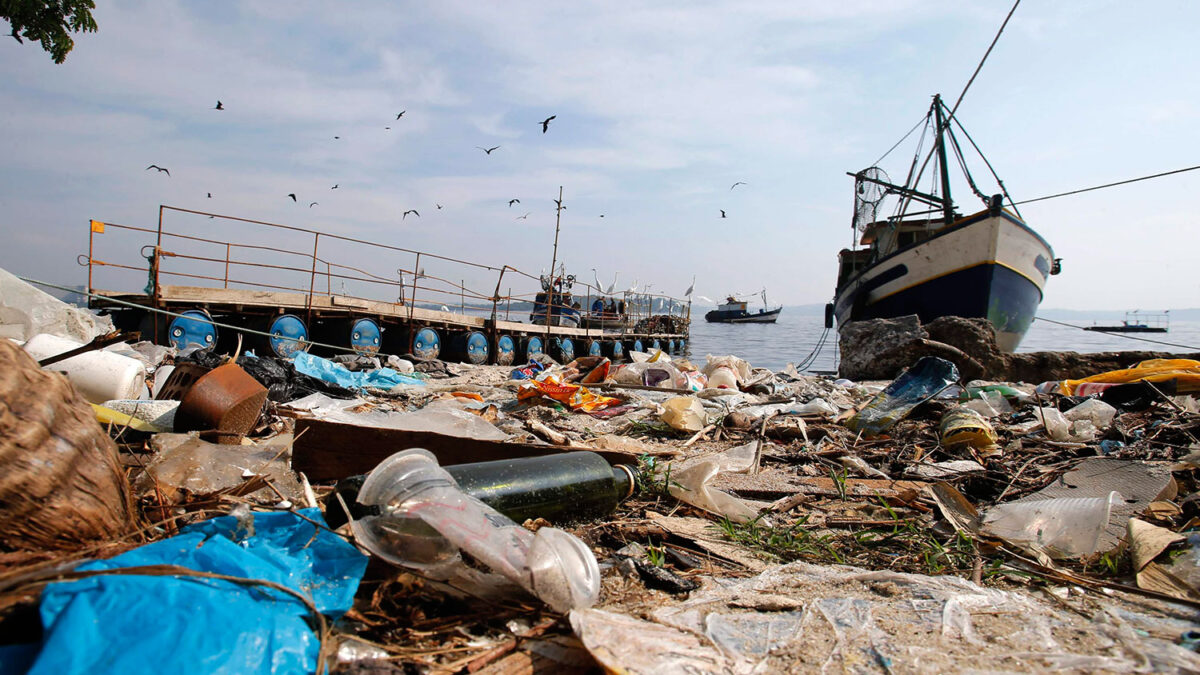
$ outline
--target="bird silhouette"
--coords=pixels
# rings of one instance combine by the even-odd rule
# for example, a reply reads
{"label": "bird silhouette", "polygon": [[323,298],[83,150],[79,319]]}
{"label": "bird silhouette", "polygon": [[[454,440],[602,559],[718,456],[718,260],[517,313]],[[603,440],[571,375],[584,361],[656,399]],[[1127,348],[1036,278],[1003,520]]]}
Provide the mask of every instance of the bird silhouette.
{"label": "bird silhouette", "polygon": [[738,181],[731,185],[730,189],[731,191],[736,187],[739,185],[746,185],[747,183],[740,181]]}
{"label": "bird silhouette", "polygon": [[436,203],[435,204],[437,210],[441,210],[443,209],[443,205]]}
{"label": "bird silhouette", "polygon": [[600,218],[604,218],[605,216],[605,214],[600,214],[599,216]]}
{"label": "bird silhouette", "polygon": [[336,184],[330,188],[331,190],[334,189],[338,189],[339,185],[340,184]]}
{"label": "bird silhouette", "polygon": [[147,170],[152,169],[156,169],[158,172],[165,173],[170,177],[170,173],[168,169],[160,167],[156,165],[152,164],[145,169]]}
{"label": "bird silhouette", "polygon": [[543,133],[547,133],[549,125],[551,121],[556,118],[556,115],[551,115],[540,123],[543,128]]}
{"label": "bird silhouette", "polygon": [[412,210],[406,210],[402,215],[402,220],[406,218],[406,216],[410,213],[414,214],[416,217],[420,217],[420,214],[414,209]]}
{"label": "bird silhouette", "polygon": [[559,210],[565,210],[566,207],[563,205],[561,200],[555,199],[556,200],[552,200],[556,203],[556,208]]}
{"label": "bird silhouette", "polygon": [[720,210],[721,216],[721,218],[727,218],[725,210]]}
{"label": "bird silhouette", "polygon": [[298,201],[295,193],[289,193],[287,196],[293,199],[294,202]]}
{"label": "bird silhouette", "polygon": [[389,130],[392,128],[389,126],[385,126],[385,130]]}
{"label": "bird silhouette", "polygon": [[693,279],[691,284],[685,292],[683,297],[689,297],[693,294],[696,276],[694,274]]}
{"label": "bird silhouette", "polygon": [[441,305],[441,310],[445,312],[451,312],[451,311],[445,304]]}
{"label": "bird silhouette", "polygon": [[314,201],[309,204],[309,208],[311,208],[316,205],[319,205],[319,203]]}
{"label": "bird silhouette", "polygon": [[224,110],[224,108],[223,103],[219,100],[218,100],[214,108],[216,110]]}
{"label": "bird silhouette", "polygon": [[502,146],[496,146],[489,148],[485,148],[481,146],[474,146],[477,148],[484,151],[485,153],[489,155],[495,150],[500,148]]}
{"label": "bird silhouette", "polygon": [[333,137],[335,140],[339,140],[340,138],[340,136],[335,136]]}
{"label": "bird silhouette", "polygon": [[511,206],[515,203],[520,203],[520,200],[516,198],[509,200],[508,205],[511,209]]}
{"label": "bird silhouette", "polygon": [[211,199],[212,197],[211,192],[207,193],[207,198]]}
{"label": "bird silhouette", "polygon": [[530,212],[528,212],[523,215],[516,218],[514,219],[516,220],[520,220],[527,219],[528,215],[530,215]]}
{"label": "bird silhouette", "polygon": [[406,110],[405,111],[401,111],[401,112],[397,114],[395,119],[398,120],[405,114]]}

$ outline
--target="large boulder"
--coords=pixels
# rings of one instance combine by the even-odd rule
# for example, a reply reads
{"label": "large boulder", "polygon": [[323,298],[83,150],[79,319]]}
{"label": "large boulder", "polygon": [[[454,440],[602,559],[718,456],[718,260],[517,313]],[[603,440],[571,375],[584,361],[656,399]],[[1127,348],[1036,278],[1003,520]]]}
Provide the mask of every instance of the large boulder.
{"label": "large boulder", "polygon": [[130,489],[114,443],[97,421],[93,410],[62,374],[42,370],[34,359],[8,340],[0,338],[0,549],[16,550],[72,548],[88,542],[112,538],[128,531],[133,521]]}
{"label": "large boulder", "polygon": [[[839,376],[854,380],[889,380],[924,356],[936,356],[954,362],[965,380],[994,377],[998,374],[960,347],[942,340],[961,339],[970,348],[988,355],[987,362],[995,367],[995,360],[990,355],[999,353],[991,327],[985,320],[982,325],[954,317],[952,321],[939,320],[930,324],[938,329],[938,337],[921,325],[916,314],[889,319],[875,319],[848,323],[840,329],[839,349],[841,356]],[[1003,371],[1003,354],[1000,355],[999,371]]]}

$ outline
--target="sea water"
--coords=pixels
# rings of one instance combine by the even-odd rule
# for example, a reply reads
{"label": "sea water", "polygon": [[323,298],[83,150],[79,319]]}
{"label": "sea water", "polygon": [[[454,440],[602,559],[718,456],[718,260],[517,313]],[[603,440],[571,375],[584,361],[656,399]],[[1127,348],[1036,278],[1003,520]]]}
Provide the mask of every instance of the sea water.
{"label": "sea water", "polygon": [[[702,364],[706,354],[720,355],[733,353],[754,365],[779,370],[789,363],[800,364],[811,356],[825,330],[823,315],[791,312],[785,307],[776,324],[721,324],[704,322],[702,313],[694,313],[695,319],[691,325],[690,360]],[[1055,323],[1036,319],[1019,347],[1017,352],[1056,351],[1094,352],[1113,351],[1157,351],[1175,353],[1200,352],[1200,321],[1172,321],[1168,333],[1110,334],[1082,330],[1081,326],[1094,325],[1091,319]],[[836,331],[830,330],[822,347],[805,371],[835,371],[837,359]],[[1094,323],[1109,325],[1120,322],[1101,320]]]}

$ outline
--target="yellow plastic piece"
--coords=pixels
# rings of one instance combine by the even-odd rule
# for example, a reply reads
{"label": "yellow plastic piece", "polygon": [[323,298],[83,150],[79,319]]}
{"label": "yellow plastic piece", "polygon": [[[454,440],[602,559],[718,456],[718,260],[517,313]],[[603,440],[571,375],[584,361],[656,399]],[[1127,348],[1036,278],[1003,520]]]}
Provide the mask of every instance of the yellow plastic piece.
{"label": "yellow plastic piece", "polygon": [[1158,382],[1175,379],[1177,383],[1176,393],[1186,393],[1200,391],[1200,361],[1185,359],[1151,359],[1137,364],[1132,368],[1106,372],[1076,380],[1065,380],[1060,383],[1060,392],[1067,395],[1073,395],[1081,383],[1112,383],[1119,384],[1139,381]]}
{"label": "yellow plastic piece", "polygon": [[90,404],[94,410],[98,421],[103,425],[111,424],[120,427],[128,427],[136,431],[148,433],[162,433],[164,430],[143,420],[131,416],[96,404]]}

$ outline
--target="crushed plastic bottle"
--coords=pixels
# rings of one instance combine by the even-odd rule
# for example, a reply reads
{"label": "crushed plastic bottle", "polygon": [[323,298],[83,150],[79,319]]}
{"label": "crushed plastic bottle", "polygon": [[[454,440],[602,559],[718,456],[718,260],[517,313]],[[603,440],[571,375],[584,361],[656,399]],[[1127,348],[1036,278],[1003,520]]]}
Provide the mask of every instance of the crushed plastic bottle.
{"label": "crushed plastic bottle", "polygon": [[423,449],[409,449],[390,456],[368,475],[357,498],[361,504],[378,506],[380,512],[351,522],[356,539],[374,554],[397,565],[419,570],[434,578],[447,579],[462,565],[460,550],[535,595],[557,612],[590,607],[599,599],[600,575],[596,557],[582,541],[565,531],[546,526],[532,533],[478,499],[463,492],[451,474],[438,465],[435,455]]}
{"label": "crushed plastic bottle", "polygon": [[937,357],[927,356],[922,358],[879,393],[860,411],[847,421],[847,427],[867,438],[880,435],[888,430],[920,404],[936,396],[959,379],[958,368],[951,362]]}

